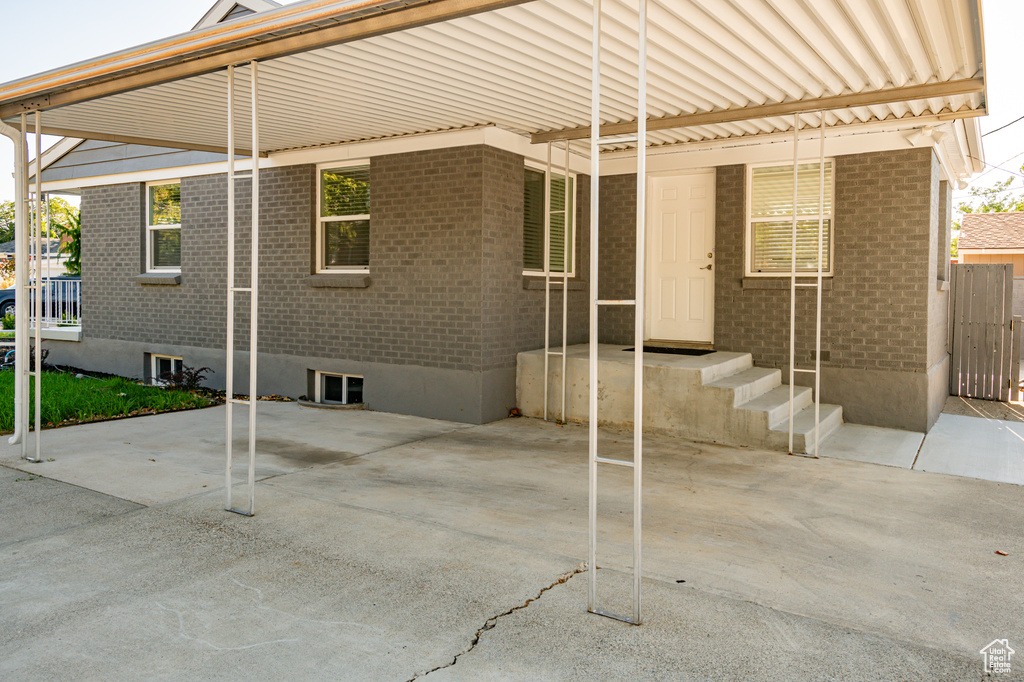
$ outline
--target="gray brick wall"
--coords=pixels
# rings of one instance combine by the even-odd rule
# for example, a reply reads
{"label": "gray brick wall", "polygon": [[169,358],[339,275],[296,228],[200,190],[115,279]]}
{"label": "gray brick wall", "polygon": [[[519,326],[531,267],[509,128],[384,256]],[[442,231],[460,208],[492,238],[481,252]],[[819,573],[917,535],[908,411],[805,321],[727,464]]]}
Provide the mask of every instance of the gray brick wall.
{"label": "gray brick wall", "polygon": [[[600,184],[599,211],[600,218],[599,233],[599,296],[603,299],[633,299],[635,290],[636,208],[636,176],[631,174],[602,177]],[[634,309],[630,306],[606,306],[601,309],[599,320],[599,340],[603,343],[632,344],[634,340]]]}
{"label": "gray brick wall", "polygon": [[[377,157],[371,161],[371,285],[367,288],[313,288],[305,279],[312,273],[316,169],[308,164],[261,171],[260,344],[261,352],[476,371],[515,367],[515,353],[543,345],[543,291],[524,290],[522,271],[523,157],[492,148],[477,146]],[[225,340],[226,236],[226,176],[218,175],[182,179],[182,282],[180,286],[142,286],[133,279],[140,271],[144,186],[137,184],[90,188],[83,192],[83,236],[85,335],[92,338],[222,348]],[[251,180],[236,182],[237,285],[246,286],[248,279]],[[577,281],[586,282],[588,179],[581,176],[577,205]],[[586,291],[570,292],[570,343],[585,340],[587,325]],[[238,294],[236,347],[248,348],[248,296]],[[560,340],[561,294],[552,295],[552,341]]]}
{"label": "gray brick wall", "polygon": [[[824,291],[822,348],[831,354],[826,366],[887,370],[924,371],[929,364],[928,340],[935,337],[935,329],[930,329],[930,297],[935,288],[934,230],[938,219],[933,199],[937,190],[934,157],[928,148],[837,157],[836,161],[835,230],[835,273],[830,291]],[[716,218],[716,348],[750,352],[759,366],[788,366],[789,291],[742,288],[745,222],[744,166],[718,168]],[[812,290],[798,291],[797,364],[809,363],[814,345],[814,295]]]}

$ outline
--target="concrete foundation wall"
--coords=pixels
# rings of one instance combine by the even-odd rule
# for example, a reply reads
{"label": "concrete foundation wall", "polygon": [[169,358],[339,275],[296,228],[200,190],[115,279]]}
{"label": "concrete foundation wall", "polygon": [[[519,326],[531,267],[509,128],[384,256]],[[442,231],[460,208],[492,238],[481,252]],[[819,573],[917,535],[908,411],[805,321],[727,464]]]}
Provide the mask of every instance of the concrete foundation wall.
{"label": "concrete foundation wall", "polygon": [[[307,393],[307,370],[311,368],[326,372],[359,374],[365,377],[364,401],[369,409],[470,423],[482,423],[506,416],[514,405],[515,369],[478,371],[444,369],[404,364],[374,363],[336,358],[259,353],[258,393],[296,397]],[[149,370],[144,361],[145,354],[154,353],[181,356],[185,365],[212,368],[204,385],[221,391],[225,386],[225,353],[219,349],[182,345],[86,338],[81,342],[47,341],[45,347],[50,349],[49,362],[142,379],[148,378]],[[235,359],[235,391],[240,394],[248,394],[248,352],[238,352]],[[513,385],[513,399],[502,398],[505,385]]]}

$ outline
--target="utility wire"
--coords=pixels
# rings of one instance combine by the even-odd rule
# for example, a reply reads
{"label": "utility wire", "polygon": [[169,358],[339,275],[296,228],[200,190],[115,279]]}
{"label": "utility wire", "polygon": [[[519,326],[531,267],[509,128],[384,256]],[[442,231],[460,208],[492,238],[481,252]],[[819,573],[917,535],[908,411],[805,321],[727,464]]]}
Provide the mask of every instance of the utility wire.
{"label": "utility wire", "polygon": [[1006,169],[983,160],[972,156],[968,157],[972,159],[980,162],[993,169],[997,169],[1012,175],[1019,177],[1024,178],[1024,174]]}
{"label": "utility wire", "polygon": [[[1024,152],[1021,152],[1001,162],[994,167],[997,168],[1001,168],[1004,164],[1008,163],[1021,156],[1024,155]],[[974,180],[976,182],[994,170],[994,168],[990,168],[982,173]]]}
{"label": "utility wire", "polygon": [[1024,120],[1024,116],[1021,117],[1002,126],[994,130],[987,132],[981,135],[983,137],[1002,130],[1022,120]]}

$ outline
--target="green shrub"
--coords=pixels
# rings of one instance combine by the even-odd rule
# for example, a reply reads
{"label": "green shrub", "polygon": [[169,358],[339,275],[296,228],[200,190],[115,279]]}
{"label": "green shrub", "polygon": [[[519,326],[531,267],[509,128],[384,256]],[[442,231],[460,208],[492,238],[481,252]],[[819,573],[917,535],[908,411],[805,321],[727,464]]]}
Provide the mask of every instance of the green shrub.
{"label": "green shrub", "polygon": [[7,330],[11,330],[15,328],[15,323],[16,319],[14,313],[9,313],[3,316],[2,323],[3,329]]}

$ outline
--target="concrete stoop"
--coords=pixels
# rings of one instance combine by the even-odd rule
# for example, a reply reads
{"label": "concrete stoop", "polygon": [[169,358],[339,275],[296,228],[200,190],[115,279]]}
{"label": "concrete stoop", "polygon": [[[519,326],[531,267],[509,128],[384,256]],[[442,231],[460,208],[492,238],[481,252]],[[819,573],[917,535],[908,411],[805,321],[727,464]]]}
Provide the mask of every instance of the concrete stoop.
{"label": "concrete stoop", "polygon": [[[787,451],[790,387],[782,384],[781,370],[754,367],[749,353],[717,352],[701,356],[644,353],[644,431],[680,436],[691,440]],[[600,425],[618,428],[633,428],[633,355],[628,346],[601,344],[598,351],[599,365],[598,415]],[[588,345],[569,346],[566,353],[566,381],[565,420],[584,423],[588,420],[589,380]],[[542,349],[517,355],[517,405],[522,414],[533,417],[544,417],[543,377],[545,356]],[[812,389],[798,386],[794,390],[794,453],[806,454],[813,449],[814,409]],[[559,420],[562,415],[561,379],[562,359],[558,355],[549,357],[548,416]],[[821,404],[819,443],[842,425],[842,406]]]}

